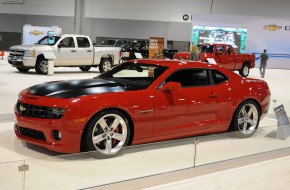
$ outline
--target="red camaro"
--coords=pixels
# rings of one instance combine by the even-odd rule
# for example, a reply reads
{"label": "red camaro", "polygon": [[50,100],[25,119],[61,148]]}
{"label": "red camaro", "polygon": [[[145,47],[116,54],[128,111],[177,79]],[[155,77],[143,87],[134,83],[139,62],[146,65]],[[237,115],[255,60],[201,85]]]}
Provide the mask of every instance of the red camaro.
{"label": "red camaro", "polygon": [[116,156],[124,146],[179,138],[204,134],[223,132],[230,130],[237,131],[240,137],[248,137],[253,135],[257,129],[260,120],[268,110],[270,99],[270,91],[266,82],[259,79],[243,78],[231,71],[216,65],[203,63],[157,60],[136,60],[121,64],[93,79],[61,81],[57,81],[36,85],[22,91],[19,95],[19,99],[15,107],[16,120],[15,127],[15,133],[19,139],[59,152],[68,153],[96,150],[97,154],[102,157]]}

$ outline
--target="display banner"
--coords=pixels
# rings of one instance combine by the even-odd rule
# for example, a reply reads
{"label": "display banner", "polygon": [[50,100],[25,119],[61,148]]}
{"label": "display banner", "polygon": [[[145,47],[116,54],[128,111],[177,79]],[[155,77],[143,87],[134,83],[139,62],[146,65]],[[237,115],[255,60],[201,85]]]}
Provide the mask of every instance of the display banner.
{"label": "display banner", "polygon": [[163,59],[164,42],[164,38],[156,37],[150,37],[149,44],[149,59]]}
{"label": "display banner", "polygon": [[61,33],[61,28],[57,27],[58,26],[46,27],[38,26],[24,25],[23,27],[22,44],[27,45],[35,44],[36,43],[42,38],[52,33],[56,35],[60,35]]}

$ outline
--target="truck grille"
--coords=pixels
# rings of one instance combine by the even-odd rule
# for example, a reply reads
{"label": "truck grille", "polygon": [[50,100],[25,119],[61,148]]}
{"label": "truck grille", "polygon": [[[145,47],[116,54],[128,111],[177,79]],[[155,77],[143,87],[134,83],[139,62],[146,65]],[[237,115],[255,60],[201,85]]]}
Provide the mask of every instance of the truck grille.
{"label": "truck grille", "polygon": [[25,52],[22,50],[10,50],[9,53],[11,58],[14,59],[23,59]]}
{"label": "truck grille", "polygon": [[43,132],[31,129],[18,126],[17,125],[18,131],[19,131],[21,135],[36,139],[46,141],[46,138]]}
{"label": "truck grille", "polygon": [[63,115],[57,114],[52,113],[52,109],[54,108],[49,107],[33,105],[29,104],[25,104],[18,101],[16,105],[16,109],[18,114],[25,116],[32,117],[40,118],[53,119],[58,119],[62,118]]}

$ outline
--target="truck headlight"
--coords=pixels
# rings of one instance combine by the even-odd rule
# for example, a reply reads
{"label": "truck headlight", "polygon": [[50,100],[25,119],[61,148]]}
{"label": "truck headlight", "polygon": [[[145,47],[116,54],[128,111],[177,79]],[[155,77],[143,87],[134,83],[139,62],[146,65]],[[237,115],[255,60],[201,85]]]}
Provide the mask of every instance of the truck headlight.
{"label": "truck headlight", "polygon": [[35,50],[26,50],[24,56],[27,57],[35,57]]}

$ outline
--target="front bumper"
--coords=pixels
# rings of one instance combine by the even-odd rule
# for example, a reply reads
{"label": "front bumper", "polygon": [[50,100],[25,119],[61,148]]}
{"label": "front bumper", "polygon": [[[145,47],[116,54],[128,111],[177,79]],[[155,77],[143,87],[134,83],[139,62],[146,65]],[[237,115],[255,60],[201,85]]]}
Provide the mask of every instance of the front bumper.
{"label": "front bumper", "polygon": [[36,57],[26,57],[20,58],[9,56],[8,57],[8,63],[12,65],[11,66],[19,68],[34,68],[36,63]]}
{"label": "front bumper", "polygon": [[[33,144],[37,145],[56,152],[67,153],[75,153],[80,152],[80,148],[82,132],[84,127],[82,125],[61,119],[46,119],[38,118],[26,117],[19,115],[16,111],[16,121],[14,126],[14,130],[16,135],[19,139],[27,142]],[[60,140],[56,140],[53,136],[53,131],[58,130],[61,133],[62,137]]]}

